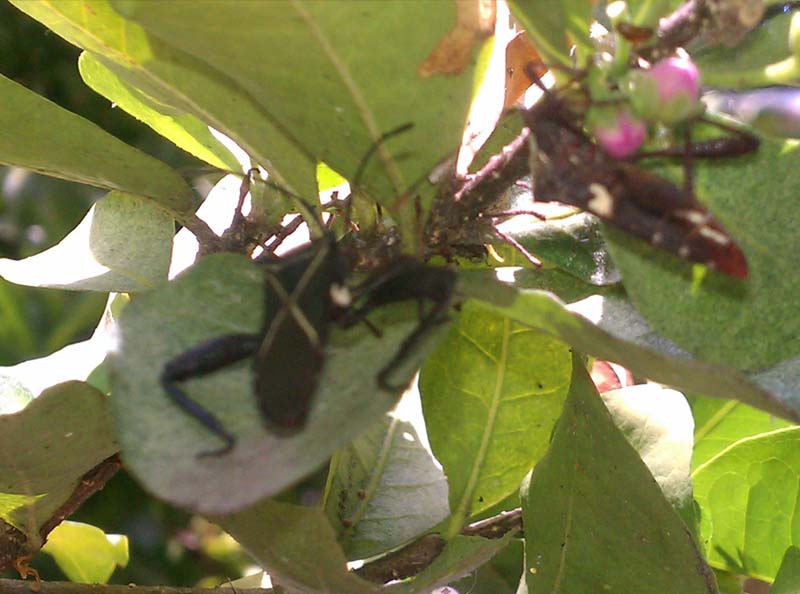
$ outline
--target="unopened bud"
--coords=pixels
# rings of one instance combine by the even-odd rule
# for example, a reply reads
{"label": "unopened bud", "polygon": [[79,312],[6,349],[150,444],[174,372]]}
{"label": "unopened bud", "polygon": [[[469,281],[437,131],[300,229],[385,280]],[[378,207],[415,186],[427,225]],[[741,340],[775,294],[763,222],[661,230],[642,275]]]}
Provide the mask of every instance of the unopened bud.
{"label": "unopened bud", "polygon": [[694,116],[703,111],[699,100],[700,90],[700,77],[698,69],[689,58],[671,57],[656,63],[651,69],[632,72],[631,89],[631,101],[636,112],[648,121],[655,121],[667,124],[673,124]]}
{"label": "unopened bud", "polygon": [[604,152],[615,158],[623,159],[635,154],[644,142],[646,134],[646,128],[643,120],[632,116],[627,110],[619,109],[611,117],[607,117],[596,123],[593,129],[597,142]]}

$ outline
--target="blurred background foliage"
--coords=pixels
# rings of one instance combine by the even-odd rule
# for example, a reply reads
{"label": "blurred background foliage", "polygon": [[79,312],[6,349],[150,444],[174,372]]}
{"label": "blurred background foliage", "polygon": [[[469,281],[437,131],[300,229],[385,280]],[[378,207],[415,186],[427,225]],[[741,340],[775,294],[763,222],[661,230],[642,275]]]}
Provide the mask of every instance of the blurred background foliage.
{"label": "blurred background foliage", "polygon": [[[130,559],[127,568],[117,568],[110,583],[213,585],[239,577],[250,561],[237,544],[213,525],[172,508],[148,496],[123,470],[70,519],[95,525],[109,534],[123,534],[129,537]],[[195,168],[194,159],[92,91],[82,82],[77,69],[79,50],[5,2],[0,2],[0,73],[73,112],[87,118],[115,136],[176,168]],[[98,322],[106,300],[105,293],[81,293],[19,286],[0,280],[0,367],[48,354],[68,344],[88,338]],[[16,168],[0,167],[0,257],[18,259],[33,255],[59,242],[81,219],[103,192],[91,187],[41,176]],[[66,579],[49,556],[39,554],[31,564],[46,581]],[[9,572],[2,577],[19,577]]]}

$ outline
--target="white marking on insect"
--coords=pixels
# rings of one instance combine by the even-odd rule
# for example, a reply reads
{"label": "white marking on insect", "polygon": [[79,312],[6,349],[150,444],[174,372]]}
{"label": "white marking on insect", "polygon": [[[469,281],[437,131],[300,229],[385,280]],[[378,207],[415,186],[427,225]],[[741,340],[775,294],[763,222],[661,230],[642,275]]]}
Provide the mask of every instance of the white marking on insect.
{"label": "white marking on insect", "polygon": [[683,210],[677,212],[678,216],[682,217],[691,223],[697,225],[705,224],[708,220],[708,216],[704,213],[694,210]]}
{"label": "white marking on insect", "polygon": [[690,254],[690,250],[688,246],[684,245],[683,245],[678,249],[677,254],[682,258],[688,258]]}
{"label": "white marking on insect", "polygon": [[655,245],[661,244],[664,238],[664,237],[662,232],[656,232],[652,235],[651,240],[652,244]]}
{"label": "white marking on insect", "polygon": [[347,286],[334,283],[330,287],[330,297],[335,305],[341,307],[349,307],[352,303],[352,294]]}
{"label": "white marking on insect", "polygon": [[698,231],[700,235],[717,243],[721,245],[728,245],[731,241],[729,237],[723,233],[719,231],[708,226],[701,226]]}
{"label": "white marking on insect", "polygon": [[587,208],[592,212],[602,217],[609,218],[613,216],[614,210],[615,198],[606,187],[598,183],[591,183],[588,188],[593,197],[587,202]]}

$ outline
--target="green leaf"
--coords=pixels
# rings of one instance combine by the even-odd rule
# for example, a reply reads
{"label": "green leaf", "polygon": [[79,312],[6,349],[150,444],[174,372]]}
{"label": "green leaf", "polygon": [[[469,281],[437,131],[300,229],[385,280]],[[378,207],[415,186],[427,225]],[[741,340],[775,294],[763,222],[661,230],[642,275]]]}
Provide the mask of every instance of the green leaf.
{"label": "green leaf", "polygon": [[789,44],[789,32],[791,16],[787,14],[769,19],[749,32],[735,47],[719,46],[691,56],[701,71],[703,83],[713,87],[741,88],[746,87],[763,87],[772,84],[793,84],[796,80],[796,71],[794,77],[784,80],[776,80],[773,76],[782,70],[768,67],[783,61],[792,56],[792,50]]}
{"label": "green leaf", "polygon": [[745,282],[718,274],[708,274],[697,287],[691,282],[690,265],[615,231],[608,233],[611,252],[625,279],[625,287],[634,303],[657,331],[702,359],[749,370],[763,369],[800,353],[800,320],[794,308],[796,296],[800,291],[800,270],[791,255],[800,251],[800,236],[793,225],[785,222],[800,219],[800,204],[794,193],[800,162],[800,151],[796,142],[763,140],[758,153],[744,157],[719,159],[695,166],[694,187],[700,198],[730,232],[745,252],[751,273]]}
{"label": "green leaf", "polygon": [[692,462],[694,470],[739,440],[790,426],[789,422],[734,400],[729,401],[700,397],[691,397],[690,402],[695,421],[694,450]]}
{"label": "green leaf", "polygon": [[426,569],[410,581],[389,586],[384,589],[385,594],[425,594],[439,587],[443,587],[482,566],[500,551],[506,547],[512,538],[508,533],[504,538],[492,540],[474,536],[457,535],[449,540],[442,551]]}
{"label": "green leaf", "polygon": [[181,177],[165,164],[123,143],[94,124],[60,107],[7,78],[0,76],[0,149],[0,163],[26,168],[43,174],[113,190],[118,190],[145,196],[174,211],[188,213],[192,204],[191,191]]}
{"label": "green leaf", "polygon": [[635,592],[639,594],[671,592],[692,593],[716,593],[714,579],[688,529],[664,497],[644,463],[616,427],[580,362],[576,360],[570,392],[563,414],[556,427],[550,449],[522,488],[527,564],[526,579],[529,592]]}
{"label": "green leaf", "polygon": [[690,478],[694,422],[688,403],[682,393],[654,384],[641,384],[603,393],[601,396],[616,425],[642,459],[659,485],[666,499],[679,511],[687,506],[691,507],[692,498]]}
{"label": "green leaf", "polygon": [[326,490],[325,511],[349,559],[365,559],[398,547],[430,529],[448,516],[447,481],[441,469],[420,440],[414,425],[394,414],[385,417],[337,453],[332,461]]}
{"label": "green leaf", "polygon": [[496,554],[489,562],[482,565],[473,573],[450,585],[457,592],[473,594],[515,594],[522,574],[524,563],[524,542],[518,538],[512,538],[506,548]]}
{"label": "green leaf", "polygon": [[55,246],[36,255],[20,260],[0,259],[0,275],[9,281],[28,286],[109,292],[135,292],[149,289],[166,280],[171,256],[174,222],[166,212],[144,198],[119,192],[111,192],[93,206],[80,224]]}
{"label": "green leaf", "polygon": [[598,219],[587,213],[580,213],[563,219],[540,221],[513,229],[501,226],[502,230],[508,233],[530,252],[581,280],[594,285],[608,285],[620,282],[620,275],[606,248],[605,241],[601,234]]}
{"label": "green leaf", "polygon": [[127,537],[119,535],[107,535],[100,529],[94,526],[77,522],[65,521],[51,531],[42,551],[52,556],[59,567],[68,579],[72,582],[90,584],[106,584],[117,566],[126,567],[129,558]]}
{"label": "green leaf", "polygon": [[800,589],[800,548],[793,546],[786,550],[777,574],[770,590],[770,594],[796,594]]}
{"label": "green leaf", "polygon": [[542,330],[565,341],[580,350],[602,359],[619,363],[636,374],[690,393],[695,393],[727,399],[733,398],[765,411],[796,422],[800,417],[790,406],[764,390],[734,370],[721,366],[694,360],[681,359],[663,355],[617,338],[594,325],[585,318],[568,311],[560,301],[550,294],[538,291],[520,291],[496,281],[485,273],[465,272],[460,275],[459,291],[464,295],[481,301],[482,306],[520,322]]}
{"label": "green leaf", "polygon": [[[264,429],[253,393],[251,368],[246,361],[184,384],[189,395],[212,411],[238,439],[238,446],[226,456],[198,458],[198,454],[220,448],[219,439],[169,400],[158,379],[167,361],[210,338],[231,333],[258,333],[263,317],[273,313],[263,311],[263,271],[243,256],[220,254],[206,257],[174,281],[133,301],[119,321],[119,351],[111,355],[113,389],[112,407],[126,465],[148,489],[173,503],[211,513],[237,510],[267,495],[276,494],[319,467],[329,456],[383,416],[395,403],[398,395],[378,389],[375,376],[395,356],[400,344],[416,326],[419,314],[413,305],[380,308],[370,319],[383,333],[378,339],[364,325],[345,331],[333,327],[326,352],[326,362],[306,429],[291,437],[279,437]],[[444,325],[392,376],[410,379],[448,325]]]}
{"label": "green leaf", "polygon": [[[417,71],[438,42],[455,24],[455,6],[450,2],[414,3],[367,1],[352,3],[305,2],[205,2],[203,11],[193,9],[193,2],[174,1],[161,3],[127,0],[111,4],[166,44],[183,51],[225,76],[256,102],[266,118],[279,123],[286,134],[306,152],[351,180],[368,149],[386,132],[411,121],[415,128],[386,142],[377,152],[362,181],[372,197],[391,205],[393,200],[424,176],[459,144],[472,95],[475,58],[460,75],[423,78]],[[402,48],[386,39],[403,39]],[[172,83],[182,87],[181,79]]]}
{"label": "green leaf", "polygon": [[317,166],[317,172],[316,174],[317,182],[320,192],[324,192],[330,190],[346,183],[348,181],[324,163],[319,163]]}
{"label": "green leaf", "polygon": [[95,91],[111,100],[114,104],[148,125],[161,135],[170,140],[177,146],[216,167],[227,171],[238,171],[243,168],[234,155],[211,132],[209,126],[190,114],[177,110],[171,113],[168,107],[150,97],[143,91],[127,83],[113,71],[113,67],[105,66],[103,57],[87,52],[82,52],[78,64],[80,73],[85,83]]}
{"label": "green leaf", "polygon": [[546,451],[552,427],[559,415],[569,386],[571,358],[567,345],[542,333],[468,303],[463,308],[447,338],[423,367],[419,382],[426,422],[433,451],[443,466],[449,482],[451,518],[448,529],[450,535],[457,534],[471,516],[491,506],[515,491],[524,476]]}
{"label": "green leaf", "polygon": [[593,20],[591,3],[582,0],[513,0],[509,3],[513,14],[525,30],[547,65],[560,65],[571,69],[574,65],[571,50],[573,45],[584,49],[593,47],[588,33],[590,24]]}
{"label": "green leaf", "polygon": [[[190,115],[230,137],[260,164],[269,170],[274,180],[306,197],[316,196],[314,173],[316,162],[286,131],[279,122],[272,120],[254,96],[237,85],[223,72],[214,71],[208,65],[146,33],[141,27],[121,17],[106,0],[93,0],[90,10],[84,10],[84,4],[75,2],[39,2],[15,1],[15,6],[41,22],[71,43],[90,52],[128,86],[135,89],[160,113],[171,116]],[[241,46],[242,41],[235,28],[228,31],[231,43]],[[248,48],[245,63],[252,63],[254,55],[267,55]],[[201,144],[205,143],[204,134],[195,139]],[[230,13],[229,5],[218,13]]]}
{"label": "green leaf", "polygon": [[33,550],[39,547],[38,530],[72,494],[83,475],[116,451],[117,447],[110,431],[110,421],[105,396],[85,383],[73,381],[60,384],[47,390],[20,412],[0,416],[0,476],[4,477],[0,494],[0,518],[24,532]]}
{"label": "green leaf", "polygon": [[377,591],[379,587],[346,570],[346,559],[338,543],[334,532],[321,509],[304,507],[270,500],[264,500],[249,508],[230,515],[211,517],[214,521],[239,542],[277,582],[295,592],[306,594],[369,594]]}
{"label": "green leaf", "polygon": [[[567,303],[579,302],[590,297],[597,297],[613,295],[617,289],[602,288],[579,281],[576,277],[560,270],[547,268],[537,269],[499,266],[494,269],[498,279],[511,282],[517,289],[534,289],[552,293]],[[506,262],[513,261],[513,257],[506,257],[510,251],[499,250]]]}
{"label": "green leaf", "polygon": [[710,563],[717,567],[769,581],[775,578],[786,548],[800,544],[800,531],[795,520],[798,491],[797,477],[800,472],[800,427],[790,427],[738,441],[698,468],[693,475],[695,496],[701,512],[701,529]]}
{"label": "green leaf", "polygon": [[570,67],[569,48],[566,32],[567,18],[562,0],[530,0],[524,2],[520,0],[512,0],[508,3],[514,16],[520,23],[547,64],[551,65],[559,63],[563,66]]}

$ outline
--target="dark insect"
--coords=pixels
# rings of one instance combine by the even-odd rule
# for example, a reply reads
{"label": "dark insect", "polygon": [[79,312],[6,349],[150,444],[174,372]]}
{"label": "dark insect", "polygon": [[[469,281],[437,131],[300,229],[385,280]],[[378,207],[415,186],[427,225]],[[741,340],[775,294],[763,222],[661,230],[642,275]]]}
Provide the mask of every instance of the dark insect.
{"label": "dark insect", "polygon": [[[604,221],[653,245],[689,261],[701,263],[734,277],[745,278],[749,272],[744,254],[721,225],[696,198],[690,188],[682,188],[629,162],[617,160],[607,155],[582,132],[579,116],[572,111],[564,99],[546,91],[540,101],[522,114],[536,147],[530,155],[531,169],[534,180],[534,196],[537,201],[557,201],[587,210]],[[642,156],[679,156],[685,159],[739,155],[756,150],[759,141],[748,133],[732,130],[734,135],[647,154]]]}
{"label": "dark insect", "polygon": [[376,376],[378,387],[397,392],[405,386],[391,386],[387,380],[393,370],[402,365],[424,339],[431,328],[446,320],[456,278],[455,273],[446,269],[431,267],[411,258],[402,257],[369,277],[351,293],[346,283],[350,273],[349,264],[332,232],[324,229],[322,237],[279,258],[270,255],[260,261],[265,271],[264,302],[264,320],[259,333],[226,335],[204,342],[169,361],[160,374],[160,383],[173,402],[224,442],[223,448],[199,454],[203,456],[222,456],[234,447],[236,440],[216,416],[188,395],[178,384],[190,379],[204,376],[248,358],[252,358],[254,392],[264,424],[277,435],[291,435],[302,429],[307,420],[325,362],[325,348],[331,323],[347,327],[367,321],[368,313],[384,305],[407,300],[432,301],[435,306],[426,314],[421,314],[417,328],[405,339],[392,359]]}
{"label": "dark insect", "polygon": [[178,384],[189,379],[205,376],[247,358],[252,358],[254,382],[253,389],[266,428],[278,434],[289,435],[301,429],[305,422],[324,363],[324,352],[332,310],[349,305],[349,294],[345,285],[346,267],[332,235],[325,236],[282,257],[263,261],[265,277],[264,296],[265,318],[259,333],[226,335],[214,338],[191,349],[171,360],[165,365],[160,377],[161,385],[175,403],[225,442],[224,447],[201,455],[222,455],[235,445],[235,438],[212,413],[189,396]]}
{"label": "dark insect", "polygon": [[[392,385],[389,380],[390,374],[404,363],[417,347],[432,330],[449,319],[447,313],[452,301],[457,276],[452,270],[429,266],[411,257],[402,256],[386,268],[374,274],[353,290],[353,306],[346,310],[338,321],[346,328],[366,320],[369,313],[382,306],[403,301],[418,300],[420,307],[419,323],[416,328],[402,343],[392,360],[377,375],[377,384],[386,391],[395,392],[402,390],[406,385]],[[427,313],[423,312],[424,299],[431,301],[434,305]]]}

